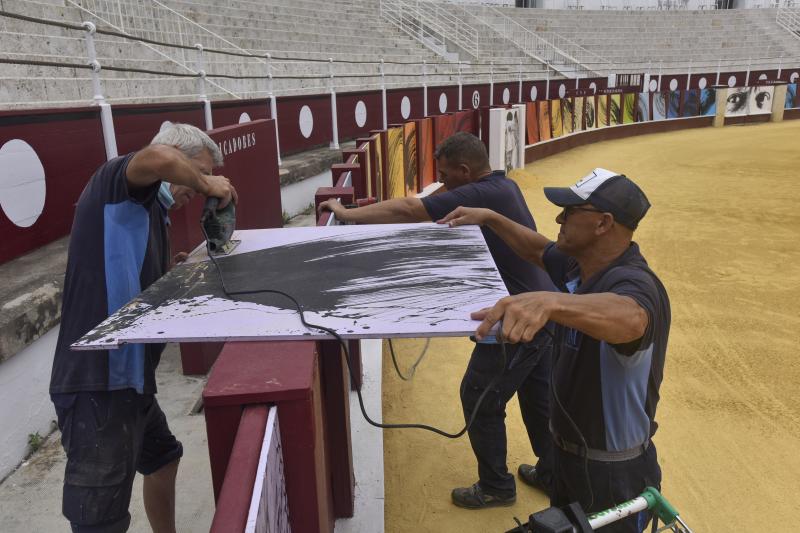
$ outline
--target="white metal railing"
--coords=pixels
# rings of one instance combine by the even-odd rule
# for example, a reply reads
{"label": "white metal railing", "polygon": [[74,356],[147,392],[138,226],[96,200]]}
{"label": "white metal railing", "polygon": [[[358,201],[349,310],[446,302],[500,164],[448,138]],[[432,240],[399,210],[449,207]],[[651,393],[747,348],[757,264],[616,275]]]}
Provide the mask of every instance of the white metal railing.
{"label": "white metal railing", "polygon": [[790,33],[796,38],[800,39],[800,8],[794,7],[788,7],[782,6],[777,10],[776,19],[776,23]]}
{"label": "white metal railing", "polygon": [[478,57],[480,51],[479,40],[480,34],[475,27],[452,15],[447,6],[437,2],[414,0],[380,0],[380,13],[382,18],[430,48],[442,57],[449,59],[454,59],[447,49],[448,42],[452,43],[474,58]]}
{"label": "white metal railing", "polygon": [[[495,7],[488,7],[489,16],[483,17],[485,22],[491,27],[513,42],[526,53],[540,60],[548,63],[564,75],[571,78],[601,75],[611,70],[612,66],[610,62],[569,39],[554,32],[546,32],[544,37],[527,28]],[[582,62],[592,63],[591,68]]]}

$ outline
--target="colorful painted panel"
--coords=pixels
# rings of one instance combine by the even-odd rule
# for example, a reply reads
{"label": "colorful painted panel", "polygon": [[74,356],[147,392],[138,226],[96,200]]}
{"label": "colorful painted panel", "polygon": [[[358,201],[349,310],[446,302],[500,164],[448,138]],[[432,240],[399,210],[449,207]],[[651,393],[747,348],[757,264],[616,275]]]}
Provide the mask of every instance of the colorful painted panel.
{"label": "colorful painted panel", "polygon": [[574,100],[574,127],[573,131],[578,132],[583,131],[584,127],[584,107],[585,97],[576,97]]}
{"label": "colorful painted panel", "polygon": [[701,89],[699,103],[699,114],[705,116],[714,116],[716,113],[716,90],[709,88]]}
{"label": "colorful painted panel", "polygon": [[637,102],[637,93],[627,93],[623,95],[623,103],[622,124],[629,124],[635,122]]}
{"label": "colorful painted panel", "polygon": [[608,108],[608,95],[599,95],[596,97],[597,101],[597,121],[598,127],[605,127],[609,125]]}
{"label": "colorful painted panel", "polygon": [[417,142],[418,170],[421,190],[435,182],[436,178],[434,166],[434,147],[433,120],[429,118],[417,120]]}
{"label": "colorful painted panel", "polygon": [[677,91],[670,91],[668,98],[667,119],[680,118],[680,104],[681,92],[676,90]]}
{"label": "colorful painted panel", "polygon": [[452,115],[439,115],[433,117],[434,139],[435,148],[444,140],[452,135],[456,132],[455,127],[455,117]]}
{"label": "colorful painted panel", "polygon": [[404,163],[404,188],[405,196],[412,196],[417,193],[419,189],[418,174],[417,145],[416,126],[416,122],[407,122],[403,124],[404,139],[403,143]]}
{"label": "colorful painted panel", "polygon": [[699,100],[700,94],[699,90],[694,89],[692,90],[684,91],[683,96],[684,97],[682,115],[684,117],[693,117],[699,115]]}
{"label": "colorful painted panel", "polygon": [[797,95],[797,83],[791,83],[787,85],[787,90],[786,94],[784,107],[787,109],[796,107]]}
{"label": "colorful painted panel", "polygon": [[726,102],[725,116],[728,117],[745,116],[747,113],[747,107],[749,95],[748,87],[737,87],[735,88],[729,88],[728,95]]}
{"label": "colorful painted panel", "polygon": [[621,124],[621,94],[613,94],[608,96],[608,122],[610,126]]}
{"label": "colorful painted panel", "polygon": [[384,172],[386,167],[384,159],[385,151],[386,146],[383,146],[383,140],[387,137],[382,133],[374,133],[373,135],[375,139],[375,165],[376,177],[375,181],[377,186],[376,197],[383,200],[389,198],[386,196],[387,182],[387,177]]}
{"label": "colorful painted panel", "polygon": [[390,127],[387,131],[388,144],[387,149],[387,190],[385,195],[387,199],[396,198],[405,196],[404,174],[404,149],[403,142],[404,138],[402,125],[394,127]]}
{"label": "colorful painted panel", "polygon": [[774,86],[755,86],[749,88],[748,103],[748,113],[752,115],[765,114],[771,113],[773,94],[774,96]]}
{"label": "colorful painted panel", "polygon": [[465,110],[467,111],[460,111],[453,113],[453,124],[454,132],[462,132],[474,133],[474,115],[473,111]]}
{"label": "colorful painted panel", "polygon": [[515,127],[514,138],[510,139],[507,131],[506,145],[507,151],[513,139],[515,147],[511,156],[513,163],[513,168],[521,168],[525,166],[525,147],[526,125],[526,108],[525,104],[515,104],[511,106],[516,112],[516,123],[512,124]]}
{"label": "colorful painted panel", "polygon": [[638,95],[637,108],[637,122],[645,122],[650,120],[650,93],[644,92]]}
{"label": "colorful painted panel", "polygon": [[560,100],[550,100],[550,116],[552,136],[553,138],[557,138],[563,135],[563,123]]}
{"label": "colorful painted panel", "polygon": [[584,111],[584,119],[585,129],[587,130],[596,129],[598,122],[597,116],[596,101],[596,96],[589,96],[585,98]]}
{"label": "colorful painted panel", "polygon": [[527,144],[534,144],[540,141],[539,129],[538,107],[536,102],[530,102],[526,104],[526,118],[527,140]]}
{"label": "colorful painted panel", "polygon": [[663,120],[667,118],[668,93],[662,92],[652,93],[652,120]]}
{"label": "colorful painted panel", "polygon": [[540,101],[538,104],[538,111],[539,133],[540,141],[545,141],[552,138],[551,131],[550,110],[549,101]]}
{"label": "colorful painted panel", "polygon": [[574,104],[572,98],[561,99],[561,107],[563,131],[564,134],[569,134],[573,132],[574,128]]}

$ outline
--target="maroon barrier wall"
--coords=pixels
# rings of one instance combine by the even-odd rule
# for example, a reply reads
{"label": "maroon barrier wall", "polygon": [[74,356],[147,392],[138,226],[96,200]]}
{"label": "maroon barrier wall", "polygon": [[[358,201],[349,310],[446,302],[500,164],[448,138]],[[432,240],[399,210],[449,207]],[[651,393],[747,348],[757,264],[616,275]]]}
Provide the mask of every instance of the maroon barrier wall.
{"label": "maroon barrier wall", "polygon": [[[330,95],[322,95],[290,96],[277,98],[278,125],[280,132],[280,142],[282,155],[294,153],[317,146],[328,146],[332,137],[332,125]],[[305,106],[310,114],[312,125],[310,133],[306,136],[301,129],[301,112]],[[303,112],[303,120],[306,125],[307,114]]]}
{"label": "maroon barrier wall", "polygon": [[480,84],[478,85],[465,85],[462,87],[463,97],[462,107],[465,109],[476,109],[479,107],[488,105],[489,99],[489,84]]}
{"label": "maroon barrier wall", "polygon": [[[423,118],[424,110],[424,92],[422,88],[412,88],[408,89],[397,89],[387,90],[387,123],[401,123],[408,120]],[[403,115],[403,102],[404,98],[408,98],[409,114],[405,118]],[[374,129],[382,129],[383,125],[381,121]],[[429,107],[429,115],[433,110]],[[383,111],[379,109],[379,113]]]}
{"label": "maroon barrier wall", "polygon": [[269,99],[257,99],[244,101],[240,100],[220,101],[213,101],[211,104],[213,124],[215,128],[221,128],[227,126],[239,124],[241,116],[244,112],[248,115],[251,121],[270,118],[270,104]]}
{"label": "maroon barrier wall", "polygon": [[0,112],[0,147],[12,139],[19,139],[32,147],[44,169],[46,193],[43,209],[38,219],[29,227],[17,227],[0,209],[0,232],[3,236],[0,245],[0,264],[69,234],[74,214],[74,207],[85,185],[98,166],[105,161],[106,157],[98,108],[92,107],[63,110],[27,110]]}
{"label": "maroon barrier wall", "polygon": [[[494,104],[497,105],[512,104],[519,103],[519,86],[518,82],[506,82],[502,83],[494,83]],[[523,92],[523,102],[528,101],[529,95],[527,99],[526,96]],[[506,89],[508,90],[508,98],[504,98]]]}
{"label": "maroon barrier wall", "polygon": [[[382,128],[382,105],[381,92],[368,92],[337,93],[337,112],[339,140],[348,139],[368,134],[370,130]],[[363,121],[360,126],[359,121]]]}
{"label": "maroon barrier wall", "polygon": [[[431,116],[444,113],[453,112],[458,110],[458,86],[443,86],[439,87],[428,87],[428,115]],[[468,102],[464,101],[462,105],[466,106]],[[442,104],[445,104],[443,109]]]}
{"label": "maroon barrier wall", "polygon": [[191,124],[205,131],[205,122],[203,104],[198,102],[196,103],[164,104],[132,105],[119,105],[112,108],[115,133],[117,140],[118,153],[122,155],[138,150],[149,144],[153,137],[159,132],[164,121]]}

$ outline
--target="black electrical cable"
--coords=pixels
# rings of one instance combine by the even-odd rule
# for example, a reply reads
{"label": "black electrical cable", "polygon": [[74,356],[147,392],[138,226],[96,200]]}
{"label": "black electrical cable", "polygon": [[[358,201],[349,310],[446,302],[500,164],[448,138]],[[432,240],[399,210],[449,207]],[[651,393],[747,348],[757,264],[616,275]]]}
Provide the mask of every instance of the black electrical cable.
{"label": "black electrical cable", "polygon": [[424,345],[422,352],[416,360],[414,364],[409,368],[409,375],[406,377],[399,368],[394,349],[392,339],[388,339],[392,361],[397,374],[403,381],[411,381],[413,378],[417,368],[427,353],[427,350],[430,344],[430,338],[427,338]]}
{"label": "black electrical cable", "polygon": [[[208,235],[204,225],[201,220],[201,229],[206,239],[206,246],[207,252],[218,273],[224,294],[234,301],[234,296],[249,294],[276,294],[288,298],[294,305],[298,312],[301,322],[304,326],[326,332],[335,338],[341,345],[351,380],[356,382],[356,377],[353,369],[347,344],[335,330],[323,326],[310,323],[306,321],[302,306],[294,297],[287,293],[276,289],[263,289],[232,291],[227,289],[222,271],[210,248]],[[475,419],[479,409],[485,397],[505,372],[508,361],[505,344],[501,342],[502,364],[500,372],[494,376],[479,397],[468,420],[463,429],[456,433],[449,433],[435,427],[424,424],[404,423],[388,424],[377,422],[371,419],[366,411],[361,391],[357,387],[356,392],[361,412],[365,419],[370,425],[383,429],[420,429],[430,431],[451,439],[459,438],[468,431]]]}

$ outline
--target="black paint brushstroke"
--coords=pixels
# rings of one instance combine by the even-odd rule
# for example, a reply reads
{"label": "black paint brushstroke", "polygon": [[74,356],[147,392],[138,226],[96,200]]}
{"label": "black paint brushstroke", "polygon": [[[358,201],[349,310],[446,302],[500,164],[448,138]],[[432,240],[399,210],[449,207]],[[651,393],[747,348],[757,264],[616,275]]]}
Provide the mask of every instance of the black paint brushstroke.
{"label": "black paint brushstroke", "polygon": [[[493,294],[506,290],[495,269],[485,264],[488,252],[481,238],[465,239],[461,231],[442,228],[404,228],[392,234],[345,234],[217,258],[228,292],[275,289],[291,293],[302,305],[304,310],[329,317],[350,318],[356,322],[366,317],[395,317],[398,307],[404,310],[403,320],[431,324],[440,322],[444,313],[469,305],[475,299],[476,287]],[[184,309],[180,313],[190,313],[211,297],[226,299],[218,272],[211,262],[179,265],[145,291],[115,317],[81,339],[80,344],[96,342],[132,326],[144,313],[161,314],[159,307],[176,304]],[[295,307],[285,296],[263,293],[237,295],[234,299],[291,311]],[[457,277],[443,271],[456,265],[459,269]],[[448,300],[441,302],[442,293],[448,293]]]}

